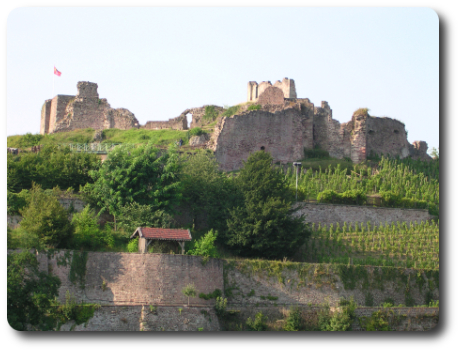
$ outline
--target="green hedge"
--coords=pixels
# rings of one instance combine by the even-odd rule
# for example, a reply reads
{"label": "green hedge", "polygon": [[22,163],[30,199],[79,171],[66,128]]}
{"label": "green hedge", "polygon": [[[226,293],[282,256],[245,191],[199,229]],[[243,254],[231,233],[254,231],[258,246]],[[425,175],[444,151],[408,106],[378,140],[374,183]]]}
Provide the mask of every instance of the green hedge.
{"label": "green hedge", "polygon": [[339,204],[360,205],[364,205],[367,200],[366,194],[362,191],[355,190],[353,191],[346,191],[342,193],[338,193],[332,190],[326,190],[319,193],[317,198],[318,202],[327,203]]}

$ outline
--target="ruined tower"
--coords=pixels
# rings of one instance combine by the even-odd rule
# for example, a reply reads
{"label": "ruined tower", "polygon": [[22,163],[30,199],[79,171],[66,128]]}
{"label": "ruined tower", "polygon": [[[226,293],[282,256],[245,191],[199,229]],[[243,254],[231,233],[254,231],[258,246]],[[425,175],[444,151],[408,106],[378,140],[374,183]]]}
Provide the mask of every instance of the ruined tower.
{"label": "ruined tower", "polygon": [[269,81],[264,81],[260,83],[253,81],[248,82],[247,95],[247,101],[257,102],[259,98],[262,94],[267,88],[272,87],[279,88],[283,93],[285,99],[296,99],[297,97],[294,80],[286,77],[281,81],[276,81],[274,85]]}

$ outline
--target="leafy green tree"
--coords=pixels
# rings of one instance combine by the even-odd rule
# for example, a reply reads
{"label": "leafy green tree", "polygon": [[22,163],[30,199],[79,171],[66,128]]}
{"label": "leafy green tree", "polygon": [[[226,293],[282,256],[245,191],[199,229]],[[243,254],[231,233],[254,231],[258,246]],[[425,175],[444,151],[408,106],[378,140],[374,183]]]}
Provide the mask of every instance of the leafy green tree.
{"label": "leafy green tree", "polygon": [[208,227],[216,229],[221,234],[226,232],[227,226],[226,221],[230,209],[241,202],[241,195],[236,188],[232,178],[227,177],[223,172],[219,171],[219,166],[213,154],[206,151],[198,151],[196,154],[186,157],[183,163],[183,167],[181,173],[181,181],[183,185],[183,204],[192,212],[195,224],[198,216],[206,215]]}
{"label": "leafy green tree", "polygon": [[61,205],[56,197],[45,192],[37,185],[33,185],[30,195],[29,205],[21,211],[23,218],[21,222],[21,228],[27,232],[37,236],[42,244],[51,248],[65,248],[69,243],[74,231],[74,229],[68,218],[68,213]]}
{"label": "leafy green tree", "polygon": [[173,219],[170,215],[163,210],[155,209],[154,205],[143,205],[133,202],[120,208],[119,213],[118,222],[122,228],[126,229],[130,235],[137,227],[145,227],[168,228],[172,225]]}
{"label": "leafy green tree", "polygon": [[215,242],[217,238],[217,231],[211,230],[208,232],[201,238],[197,241],[194,242],[194,248],[188,251],[188,254],[207,257],[215,258],[219,257],[217,249],[215,245]]}
{"label": "leafy green tree", "polygon": [[20,253],[14,253],[7,256],[7,318],[11,327],[19,331],[27,330],[29,325],[31,329],[44,330],[50,330],[52,326],[48,312],[52,308],[54,299],[58,296],[58,289],[61,283],[58,277],[43,272],[39,272],[37,259],[32,253],[25,251]]}
{"label": "leafy green tree", "polygon": [[228,229],[226,236],[226,244],[239,255],[249,257],[282,258],[292,256],[310,234],[303,217],[293,217],[294,210],[288,200],[283,199],[289,193],[288,186],[280,172],[272,167],[272,156],[262,151],[250,155],[248,159],[244,164],[236,181],[239,189],[244,195],[244,205],[233,208],[227,221]]}
{"label": "leafy green tree", "polygon": [[178,177],[179,171],[178,157],[175,150],[171,149],[167,152],[162,152],[149,144],[137,147],[129,146],[118,146],[110,153],[100,169],[90,173],[95,183],[86,185],[84,191],[94,202],[104,210],[108,210],[113,216],[118,216],[122,207],[134,202],[143,205],[151,205],[156,209],[172,213],[181,198],[181,185]]}
{"label": "leafy green tree", "polygon": [[98,214],[87,205],[82,211],[73,215],[71,222],[75,229],[75,232],[72,238],[70,247],[74,249],[85,250],[99,250],[107,246],[109,247],[113,244],[113,240],[111,234],[100,229],[98,222],[99,217]]}
{"label": "leafy green tree", "polygon": [[189,306],[189,301],[190,297],[196,297],[196,288],[194,284],[192,283],[183,288],[182,292],[188,299],[188,304]]}

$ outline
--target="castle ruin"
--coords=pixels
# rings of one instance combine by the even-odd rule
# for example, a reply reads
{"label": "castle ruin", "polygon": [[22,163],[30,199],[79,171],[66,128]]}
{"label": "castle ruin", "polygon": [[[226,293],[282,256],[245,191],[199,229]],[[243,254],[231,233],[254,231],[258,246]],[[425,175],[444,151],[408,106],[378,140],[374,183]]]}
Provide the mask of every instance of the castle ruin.
{"label": "castle ruin", "polygon": [[260,150],[270,152],[275,162],[286,163],[303,159],[305,149],[317,148],[328,151],[333,158],[350,158],[355,164],[364,161],[371,155],[388,155],[401,158],[412,157],[427,160],[431,159],[427,154],[427,142],[419,141],[409,144],[404,124],[397,120],[385,117],[381,118],[370,116],[366,109],[358,109],[348,123],[342,123],[332,118],[332,110],[326,101],[321,101],[321,106],[317,107],[306,98],[297,99],[294,80],[286,78],[272,86],[270,82],[257,83],[252,81],[248,83],[248,101],[261,106],[258,110],[250,110],[248,104],[242,106],[238,113],[230,117],[221,117],[207,146],[213,150],[222,169],[228,171],[239,169],[250,154]]}
{"label": "castle ruin", "polygon": [[[223,116],[224,108],[212,105],[187,109],[178,116],[167,121],[149,121],[142,127],[130,111],[125,109],[112,109],[105,99],[99,99],[97,84],[89,82],[77,82],[78,92],[77,96],[59,95],[45,102],[42,109],[40,130],[42,134],[85,128],[103,129],[112,128],[124,129],[139,128],[151,130],[162,129],[188,130],[187,115],[192,117],[190,128],[214,126],[214,131],[203,138],[206,148],[213,150],[222,169],[228,171],[239,169],[251,153],[261,150],[269,151],[276,162],[284,164],[304,159],[305,150],[317,148],[327,151],[332,158],[349,158],[355,163],[361,162],[371,155],[387,155],[403,158],[409,157],[431,160],[427,153],[428,145],[423,141],[417,141],[411,144],[407,140],[407,134],[404,123],[391,118],[369,116],[367,109],[359,109],[354,112],[349,122],[343,123],[333,119],[332,110],[326,101],[322,101],[320,106],[315,106],[306,98],[297,98],[295,83],[293,79],[285,78],[272,85],[270,81],[260,82],[250,81],[247,86],[247,102],[239,105],[236,113],[232,116]],[[210,109],[214,114],[211,118],[205,112]]]}
{"label": "castle ruin", "polygon": [[121,108],[117,109],[111,108],[106,99],[100,99],[97,90],[98,84],[89,82],[78,82],[77,86],[78,92],[76,96],[66,95],[57,95],[52,99],[46,100],[42,107],[40,133],[45,134],[68,131],[85,128],[103,129],[114,128],[122,129],[139,128],[139,122],[129,110]]}

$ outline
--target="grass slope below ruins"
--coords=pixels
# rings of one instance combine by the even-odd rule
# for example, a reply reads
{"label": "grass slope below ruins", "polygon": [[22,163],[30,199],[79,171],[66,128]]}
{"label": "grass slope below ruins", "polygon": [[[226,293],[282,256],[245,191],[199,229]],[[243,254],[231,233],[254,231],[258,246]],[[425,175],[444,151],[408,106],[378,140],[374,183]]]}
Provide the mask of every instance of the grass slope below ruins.
{"label": "grass slope below ruins", "polygon": [[[189,131],[181,131],[168,129],[158,130],[132,129],[128,130],[110,129],[105,129],[102,134],[102,143],[120,143],[141,144],[150,143],[159,146],[166,146],[177,141],[182,138],[186,145],[190,137]],[[90,128],[45,135],[35,134],[16,135],[7,137],[7,146],[11,148],[28,148],[37,145],[60,144],[92,143],[95,130]]]}

